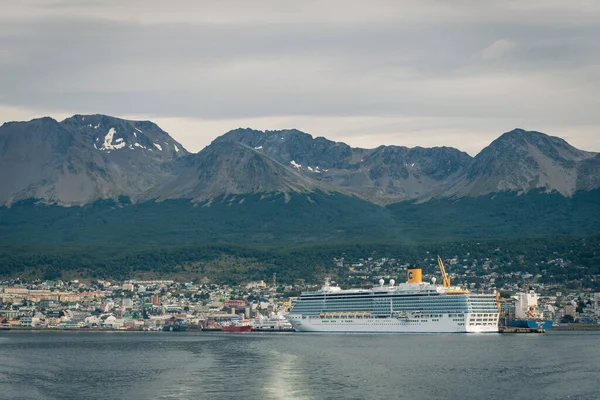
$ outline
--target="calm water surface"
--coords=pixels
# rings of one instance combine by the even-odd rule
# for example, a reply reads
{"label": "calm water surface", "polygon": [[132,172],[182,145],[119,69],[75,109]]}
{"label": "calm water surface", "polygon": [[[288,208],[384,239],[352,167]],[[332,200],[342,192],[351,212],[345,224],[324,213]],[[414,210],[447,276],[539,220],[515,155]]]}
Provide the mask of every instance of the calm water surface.
{"label": "calm water surface", "polygon": [[543,335],[453,335],[263,334],[84,332],[0,332],[0,399],[354,399],[600,399],[600,334],[591,332],[553,332]]}

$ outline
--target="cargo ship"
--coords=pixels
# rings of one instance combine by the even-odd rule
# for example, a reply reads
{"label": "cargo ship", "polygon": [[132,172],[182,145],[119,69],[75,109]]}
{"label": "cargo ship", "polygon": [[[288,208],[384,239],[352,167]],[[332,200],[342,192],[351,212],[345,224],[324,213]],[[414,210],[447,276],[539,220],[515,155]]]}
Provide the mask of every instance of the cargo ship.
{"label": "cargo ship", "polygon": [[252,331],[252,327],[253,326],[248,323],[243,323],[238,320],[232,320],[230,323],[226,324],[222,324],[221,328],[222,332],[250,332]]}
{"label": "cargo ship", "polygon": [[221,327],[222,332],[251,332],[252,330],[252,326],[250,325],[225,325]]}
{"label": "cargo ship", "polygon": [[303,292],[287,316],[294,329],[301,332],[358,332],[381,333],[411,333],[498,332],[499,311],[496,294],[476,294],[460,287],[452,286],[441,259],[438,255],[438,261],[443,281],[443,285],[436,285],[434,277],[431,283],[422,282],[422,269],[416,265],[407,270],[407,281],[396,286],[392,278],[386,286],[383,278],[379,282],[379,286],[371,289],[352,289],[344,290],[327,282],[321,290],[313,292]]}
{"label": "cargo ship", "polygon": [[544,319],[543,314],[538,305],[538,295],[531,287],[527,292],[519,293],[511,298],[515,300],[514,305],[514,319],[508,322],[507,327],[518,328],[523,328],[535,330],[545,330],[550,329],[553,325],[553,321]]}

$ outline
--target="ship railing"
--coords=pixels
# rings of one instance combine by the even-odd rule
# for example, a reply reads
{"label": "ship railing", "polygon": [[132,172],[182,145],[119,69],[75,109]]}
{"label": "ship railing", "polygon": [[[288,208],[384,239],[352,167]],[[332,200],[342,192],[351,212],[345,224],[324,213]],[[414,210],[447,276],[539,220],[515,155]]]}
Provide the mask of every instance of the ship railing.
{"label": "ship railing", "polygon": [[320,317],[323,318],[367,318],[371,316],[373,314],[370,312],[327,312],[323,313],[320,313]]}

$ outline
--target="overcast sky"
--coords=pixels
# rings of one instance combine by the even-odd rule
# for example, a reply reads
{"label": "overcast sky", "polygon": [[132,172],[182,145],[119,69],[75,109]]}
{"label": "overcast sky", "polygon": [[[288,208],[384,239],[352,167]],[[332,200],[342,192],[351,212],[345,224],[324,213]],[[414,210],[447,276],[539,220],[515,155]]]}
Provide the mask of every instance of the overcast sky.
{"label": "overcast sky", "polygon": [[259,129],[295,128],[355,146],[372,147],[383,144],[457,147],[473,155],[503,132],[520,127],[562,137],[577,147],[600,152],[600,0],[508,0],[330,1],[206,0],[21,0],[3,2],[0,18],[0,121],[25,120],[46,115],[59,119],[78,113],[102,113],[121,117],[153,120],[191,151],[197,151],[228,130],[243,126]]}

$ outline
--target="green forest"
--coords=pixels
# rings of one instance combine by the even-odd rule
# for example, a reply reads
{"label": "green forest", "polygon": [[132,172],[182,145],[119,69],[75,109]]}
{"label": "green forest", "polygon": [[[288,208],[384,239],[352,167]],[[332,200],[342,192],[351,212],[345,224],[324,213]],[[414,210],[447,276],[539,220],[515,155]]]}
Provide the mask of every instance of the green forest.
{"label": "green forest", "polygon": [[[223,196],[210,202],[194,203],[187,200],[176,200],[133,204],[126,198],[102,201],[81,207],[64,207],[40,204],[33,200],[23,201],[0,209],[0,277],[28,276],[52,279],[59,277],[126,278],[134,275],[155,276],[207,277],[215,281],[234,282],[268,278],[275,271],[282,282],[293,282],[299,279],[318,280],[333,267],[333,257],[361,258],[375,255],[417,262],[427,256],[428,252],[450,255],[479,254],[481,258],[496,256],[521,258],[511,267],[533,269],[539,260],[561,257],[574,261],[574,271],[556,271],[566,276],[599,274],[600,195],[598,191],[577,193],[572,199],[555,193],[499,194],[475,198],[432,200],[422,204],[407,202],[381,207],[359,199],[335,193],[292,194],[288,199],[282,194]],[[507,251],[500,254],[493,253],[499,247]]]}

